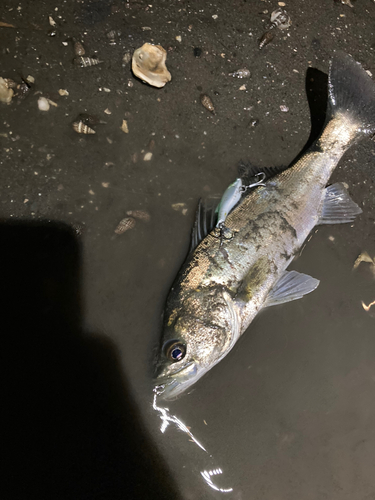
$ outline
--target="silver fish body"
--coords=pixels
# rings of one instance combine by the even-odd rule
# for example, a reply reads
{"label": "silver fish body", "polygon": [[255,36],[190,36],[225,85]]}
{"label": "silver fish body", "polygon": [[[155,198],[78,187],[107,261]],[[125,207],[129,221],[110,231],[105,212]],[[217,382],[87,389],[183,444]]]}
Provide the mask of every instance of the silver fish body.
{"label": "silver fish body", "polygon": [[[326,188],[329,178],[345,151],[359,138],[375,130],[375,85],[358,63],[345,54],[335,54],[330,68],[329,91],[331,115],[321,136],[312,148],[293,165],[250,192],[228,216],[224,223],[234,237],[221,242],[213,231],[205,237],[185,262],[177,277],[167,300],[161,348],[158,359],[156,385],[161,386],[166,399],[177,397],[227,355],[261,309],[267,306],[299,298],[315,289],[319,282],[313,278],[286,269],[314,227],[320,223],[338,223],[351,221],[362,211],[350,198],[344,187],[339,184]],[[180,355],[172,356],[176,352]]]}

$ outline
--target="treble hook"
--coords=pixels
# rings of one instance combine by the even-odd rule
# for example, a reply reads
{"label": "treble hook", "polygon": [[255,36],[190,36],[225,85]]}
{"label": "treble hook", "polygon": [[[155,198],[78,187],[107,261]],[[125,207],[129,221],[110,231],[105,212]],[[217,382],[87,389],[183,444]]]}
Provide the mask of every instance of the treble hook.
{"label": "treble hook", "polygon": [[264,182],[266,178],[266,174],[263,172],[261,172],[255,175],[258,177],[262,176],[262,178],[258,181],[255,183],[250,184],[246,186],[242,186],[240,189],[240,192],[243,193],[250,189],[254,187],[261,186],[266,186],[266,184]]}

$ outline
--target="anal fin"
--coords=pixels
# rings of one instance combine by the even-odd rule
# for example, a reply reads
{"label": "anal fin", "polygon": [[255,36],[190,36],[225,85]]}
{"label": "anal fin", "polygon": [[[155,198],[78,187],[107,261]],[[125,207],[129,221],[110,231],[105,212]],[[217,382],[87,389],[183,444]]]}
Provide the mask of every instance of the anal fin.
{"label": "anal fin", "polygon": [[316,289],[320,281],[308,275],[294,271],[285,271],[269,295],[263,307],[267,307],[284,303],[301,298],[305,295]]}
{"label": "anal fin", "polygon": [[341,183],[337,183],[329,186],[325,189],[325,198],[324,196],[322,211],[319,219],[318,224],[333,224],[353,222],[356,216],[362,213],[362,209],[352,200],[345,186]]}

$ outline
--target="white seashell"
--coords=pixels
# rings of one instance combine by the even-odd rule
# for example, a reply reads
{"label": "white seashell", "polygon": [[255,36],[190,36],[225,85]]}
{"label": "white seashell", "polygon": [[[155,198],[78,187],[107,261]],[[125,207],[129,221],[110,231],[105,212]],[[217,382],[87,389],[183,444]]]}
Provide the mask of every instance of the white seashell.
{"label": "white seashell", "polygon": [[153,155],[153,153],[149,152],[147,152],[144,157],[143,160],[146,161],[150,161],[152,159]]}
{"label": "white seashell", "polygon": [[142,47],[137,49],[133,54],[132,61],[132,71],[137,77],[151,85],[159,88],[164,87],[165,84],[171,80],[171,75],[165,64],[167,54],[165,49],[159,45],[153,45],[146,42]]}
{"label": "white seashell", "polygon": [[38,106],[39,110],[43,111],[47,111],[50,109],[50,105],[49,100],[44,97],[39,97],[38,102]]}

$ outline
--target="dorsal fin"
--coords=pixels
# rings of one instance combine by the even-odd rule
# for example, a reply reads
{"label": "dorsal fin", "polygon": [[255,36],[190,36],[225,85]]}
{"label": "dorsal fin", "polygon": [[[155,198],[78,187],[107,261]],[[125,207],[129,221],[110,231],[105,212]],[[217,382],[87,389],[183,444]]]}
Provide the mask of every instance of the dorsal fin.
{"label": "dorsal fin", "polygon": [[261,167],[256,167],[258,166],[253,165],[248,161],[241,160],[238,164],[238,173],[239,177],[243,180],[243,184],[246,185],[250,184],[256,178],[257,174],[264,173],[265,177],[265,181],[271,178],[289,168],[288,166]]}
{"label": "dorsal fin", "polygon": [[216,208],[220,199],[218,198],[212,198],[204,199],[200,198],[199,201],[196,213],[194,224],[192,230],[191,241],[189,251],[189,255],[199,244],[212,230],[215,226],[217,217]]}

